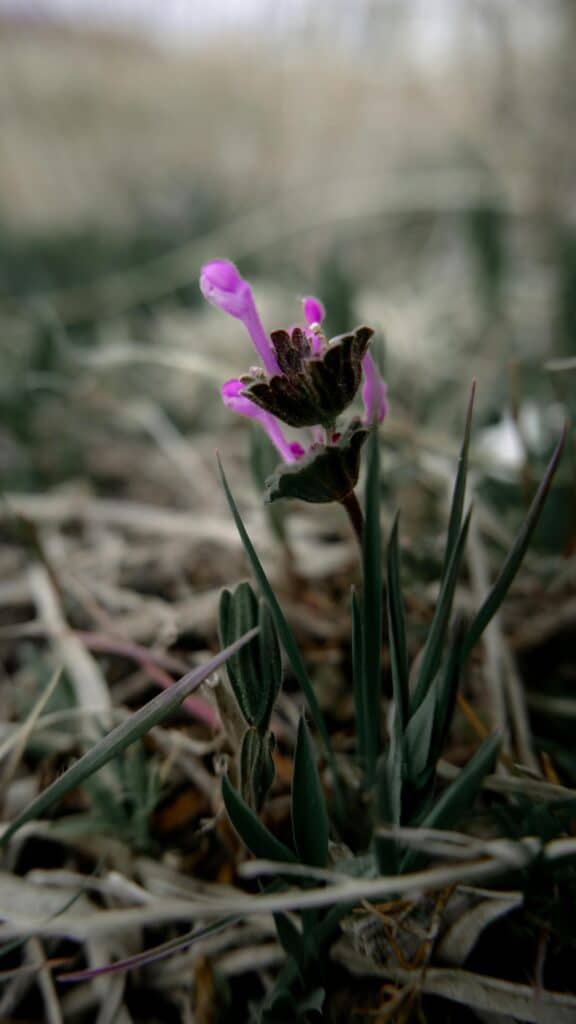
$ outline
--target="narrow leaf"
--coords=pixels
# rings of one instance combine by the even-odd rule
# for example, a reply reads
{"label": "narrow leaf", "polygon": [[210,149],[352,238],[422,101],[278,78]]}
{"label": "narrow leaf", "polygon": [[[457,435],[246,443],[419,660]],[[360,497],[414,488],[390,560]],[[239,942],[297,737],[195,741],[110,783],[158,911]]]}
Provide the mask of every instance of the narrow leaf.
{"label": "narrow leaf", "polygon": [[370,785],[375,779],[376,763],[380,749],[381,662],[383,606],[382,595],[382,565],[380,519],[380,448],[377,428],[373,427],[368,445],[368,461],[365,494],[365,522],[362,549],[363,575],[362,600],[362,643],[364,670],[361,677],[364,691],[361,703],[364,710],[364,752],[367,780]]}
{"label": "narrow leaf", "polygon": [[275,925],[278,938],[282,947],[288,956],[292,958],[297,967],[299,975],[306,961],[306,945],[304,941],[303,936],[287,914],[279,912],[273,915]]}
{"label": "narrow leaf", "polygon": [[[500,733],[495,733],[484,741],[468,763],[419,824],[422,828],[451,829],[473,805],[484,779],[493,769],[501,742]],[[416,870],[424,859],[418,851],[410,851],[402,858],[401,873]]]}
{"label": "narrow leaf", "polygon": [[218,467],[225,494],[244,548],[259,586],[271,612],[280,639],[290,663],[295,676],[307,700],[311,715],[325,748],[326,756],[331,768],[337,797],[341,803],[338,770],[329,734],[303,660],[295,640],[245,527],[226,478],[222,464],[218,455]]}
{"label": "narrow leaf", "polygon": [[259,603],[259,624],[260,628],[259,645],[260,663],[265,687],[266,699],[260,724],[262,730],[268,727],[275,702],[282,683],[282,667],[280,647],[276,628],[273,617],[265,600],[261,599]]}
{"label": "narrow leaf", "polygon": [[464,435],[459,457],[457,472],[454,486],[442,574],[443,578],[446,573],[460,532],[464,505],[468,464],[468,457],[472,418],[476,387],[475,379],[472,384],[465,425]]}
{"label": "narrow leaf", "polygon": [[275,746],[275,738],[273,733],[269,732],[262,734],[256,728],[248,728],[245,733],[242,740],[240,752],[240,788],[243,799],[256,813],[260,810],[274,781],[275,769],[273,754]]}
{"label": "narrow leaf", "polygon": [[413,713],[424,699],[440,665],[446,633],[450,618],[456,585],[469,526],[471,511],[469,511],[461,529],[444,576],[442,580],[437,604],[426,642],[412,702]]}
{"label": "narrow leaf", "polygon": [[328,857],[329,822],[313,746],[309,731],[303,716],[301,716],[298,728],[292,784],[292,822],[295,845],[301,862],[316,867],[326,867]]}
{"label": "narrow leaf", "polygon": [[36,819],[67,793],[81,784],[109,761],[164,720],[178,708],[185,698],[232,655],[257,634],[257,630],[252,630],[244,636],[220,652],[208,662],[187,674],[169,689],[162,692],[133,714],[130,718],[113,729],[36,798],[12,823],[0,838],[0,846],[4,845],[24,823]]}
{"label": "narrow leaf", "polygon": [[242,841],[254,856],[274,861],[296,863],[296,858],[290,849],[279,840],[267,829],[256,815],[248,806],[225,775],[222,780],[222,794],[227,813],[235,830]]}
{"label": "narrow leaf", "polygon": [[422,828],[447,829],[452,828],[467,810],[471,808],[485,778],[493,769],[501,742],[500,733],[495,733],[484,741],[467,764],[438,800],[430,812],[420,824]]}
{"label": "narrow leaf", "polygon": [[498,577],[481,607],[472,622],[466,636],[463,652],[463,660],[467,657],[480,638],[484,630],[499,609],[517,573],[537,523],[560,460],[567,436],[567,425],[565,425],[558,443],[520,531],[506,559]]}
{"label": "narrow leaf", "polygon": [[226,667],[229,679],[237,701],[247,724],[266,731],[281,682],[282,670],[279,643],[273,619],[265,601],[258,600],[251,584],[245,581],[237,585],[233,592],[224,589],[221,595],[219,613],[219,624],[220,636],[223,647],[256,626],[260,627],[259,637],[228,660]]}
{"label": "narrow leaf", "polygon": [[459,616],[454,628],[453,635],[447,658],[438,681],[437,698],[437,704],[435,716],[434,741],[432,756],[435,764],[441,754],[452,719],[462,665],[462,650],[465,636],[466,624],[463,617]]}
{"label": "narrow leaf", "polygon": [[387,605],[389,640],[392,680],[398,727],[402,735],[408,719],[410,698],[409,687],[408,653],[405,626],[405,618],[400,576],[399,525],[399,518],[397,514],[394,521],[388,545],[387,560]]}
{"label": "narrow leaf", "polygon": [[410,719],[404,733],[404,744],[405,774],[408,781],[417,788],[421,783],[422,778],[426,776],[430,767],[431,755],[438,695],[438,682],[436,677],[423,700]]}
{"label": "narrow leaf", "polygon": [[365,715],[364,696],[366,688],[364,677],[364,663],[362,653],[363,648],[362,633],[362,617],[359,602],[354,588],[352,588],[351,595],[352,630],[352,676],[356,723],[357,745],[359,755],[363,760],[366,748],[365,725]]}
{"label": "narrow leaf", "polygon": [[[266,697],[260,662],[258,641],[256,639],[229,659],[226,667],[229,679],[241,712],[248,725],[258,725],[265,711]],[[250,583],[243,581],[232,592],[225,590],[221,594],[219,622],[221,641],[223,645],[229,644],[259,624],[258,601]]]}

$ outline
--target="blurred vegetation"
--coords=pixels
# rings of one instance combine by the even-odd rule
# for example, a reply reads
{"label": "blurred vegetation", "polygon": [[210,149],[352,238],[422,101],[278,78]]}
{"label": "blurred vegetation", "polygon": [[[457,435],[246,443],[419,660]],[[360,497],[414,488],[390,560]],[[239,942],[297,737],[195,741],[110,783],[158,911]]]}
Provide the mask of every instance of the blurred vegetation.
{"label": "blurred vegetation", "polygon": [[[352,573],[340,521],[284,502],[261,513],[261,487],[274,465],[274,451],[219,401],[219,385],[254,359],[240,329],[201,302],[196,279],[205,258],[231,257],[250,280],[269,328],[297,322],[300,296],[317,294],[325,304],[330,335],[363,321],[374,325],[384,355],[391,411],[382,431],[382,494],[387,517],[402,508],[403,564],[414,648],[426,636],[441,562],[447,487],[453,471],[470,380],[479,380],[470,465],[475,517],[489,578],[521,523],[565,418],[576,414],[576,137],[572,125],[576,78],[576,4],[571,0],[456,3],[441,54],[433,27],[414,33],[414,3],[360,1],[300,5],[300,21],[268,8],[260,26],[172,48],[139,38],[4,18],[0,26],[0,120],[4,157],[0,167],[0,458],[3,663],[8,677],[8,723],[21,723],[50,678],[52,641],[38,595],[29,589],[30,566],[46,565],[73,631],[91,630],[186,658],[215,644],[215,592],[246,574],[214,474],[214,449],[219,446],[260,549],[275,537],[280,598],[295,620],[318,692],[347,743],[350,652],[343,646],[341,621]],[[572,753],[574,552],[576,548],[576,459],[572,426],[565,454],[516,588],[503,612],[500,642],[518,668],[534,745],[547,782],[576,786],[576,759]],[[159,741],[117,761],[115,799],[97,786],[65,813],[87,833],[118,834],[122,871],[133,852],[181,857],[182,871],[228,882],[238,860],[229,838],[204,827],[215,808],[195,784],[216,778],[211,752],[201,756],[193,783]],[[140,664],[115,649],[96,649],[116,704],[136,707],[155,691]],[[521,975],[547,945],[539,917],[547,915],[559,935],[571,929],[534,880],[533,928],[515,948]],[[47,755],[76,756],[77,722],[73,719],[25,751],[31,778]],[[93,871],[89,856],[38,838],[15,865],[21,874],[49,859]],[[555,833],[538,807],[501,802],[502,834]],[[40,545],[27,547],[9,517],[5,495],[28,498]],[[147,991],[134,981],[128,999],[151,1019],[180,1019],[167,994],[150,989],[159,1009],[146,1008]],[[222,976],[208,978],[235,1014],[235,994],[261,982]],[[474,664],[465,695],[484,714],[486,667]],[[65,672],[49,713],[77,708],[72,675]],[[454,739],[455,763],[477,738],[461,714]],[[457,600],[476,601],[478,583],[470,561]],[[503,951],[497,942],[477,955],[491,964]],[[281,711],[289,723],[296,707],[291,690]],[[145,941],[165,941],[170,929],[157,928]],[[279,766],[287,781],[288,743]],[[465,1019],[441,1003],[446,1019]],[[197,722],[181,733],[198,736]],[[49,502],[64,497],[56,514]]]}

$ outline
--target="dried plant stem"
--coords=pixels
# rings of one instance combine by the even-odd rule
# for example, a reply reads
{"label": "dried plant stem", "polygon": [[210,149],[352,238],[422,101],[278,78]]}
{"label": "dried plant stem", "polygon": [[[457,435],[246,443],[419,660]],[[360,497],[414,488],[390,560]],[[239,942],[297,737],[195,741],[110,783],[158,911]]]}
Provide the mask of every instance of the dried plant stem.
{"label": "dried plant stem", "polygon": [[364,523],[364,517],[358,500],[354,491],[350,491],[341,501],[342,506],[344,507],[347,513],[361,550],[363,545]]}

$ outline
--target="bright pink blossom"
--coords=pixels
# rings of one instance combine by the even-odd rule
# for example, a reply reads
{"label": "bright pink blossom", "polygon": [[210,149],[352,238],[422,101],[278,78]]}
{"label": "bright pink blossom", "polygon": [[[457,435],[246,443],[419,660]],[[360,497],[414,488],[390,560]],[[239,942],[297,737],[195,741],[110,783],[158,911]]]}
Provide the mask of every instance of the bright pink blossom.
{"label": "bright pink blossom", "polygon": [[234,264],[226,260],[213,260],[202,267],[200,278],[200,288],[205,298],[212,304],[240,320],[244,325],[267,373],[272,377],[280,372],[276,358],[265,332],[256,307],[250,285],[242,278]]}
{"label": "bright pink blossom", "polygon": [[363,376],[362,395],[365,412],[365,421],[368,426],[375,421],[382,422],[387,413],[387,386],[380,373],[370,352],[367,352],[362,361]]}
{"label": "bright pink blossom", "polygon": [[[256,307],[251,287],[242,277],[234,264],[227,260],[214,260],[203,266],[200,278],[200,287],[205,298],[216,307],[240,320],[244,324],[268,377],[283,376],[276,353],[264,329]],[[243,393],[247,386],[245,381],[234,379],[223,385],[222,394],[225,404],[234,411],[260,423],[286,463],[293,462],[306,453],[300,443],[287,441],[276,415],[260,407]],[[387,388],[370,353],[366,352],[362,359],[363,382],[362,391],[366,425],[383,421],[387,411]],[[322,358],[328,343],[320,327],[325,318],[325,310],[321,300],[308,295],[302,301],[305,324],[300,327],[310,344],[310,355],[304,358]],[[322,443],[323,428],[312,426],[312,436],[315,443]]]}
{"label": "bright pink blossom", "polygon": [[304,315],[307,324],[310,326],[322,323],[325,317],[325,310],[321,301],[313,296],[308,296],[302,300]]}

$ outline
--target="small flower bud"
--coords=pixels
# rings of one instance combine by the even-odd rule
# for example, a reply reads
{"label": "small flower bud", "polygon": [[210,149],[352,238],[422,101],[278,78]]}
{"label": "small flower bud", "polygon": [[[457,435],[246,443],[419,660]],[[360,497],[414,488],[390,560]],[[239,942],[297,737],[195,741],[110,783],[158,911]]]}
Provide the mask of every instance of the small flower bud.
{"label": "small flower bud", "polygon": [[304,315],[307,325],[311,327],[321,324],[325,317],[325,310],[321,301],[312,296],[302,299]]}
{"label": "small flower bud", "polygon": [[234,264],[226,260],[214,260],[205,265],[202,269],[200,277],[200,287],[204,296],[211,304],[237,318],[243,320],[250,311],[252,300],[250,285],[242,278]]}

